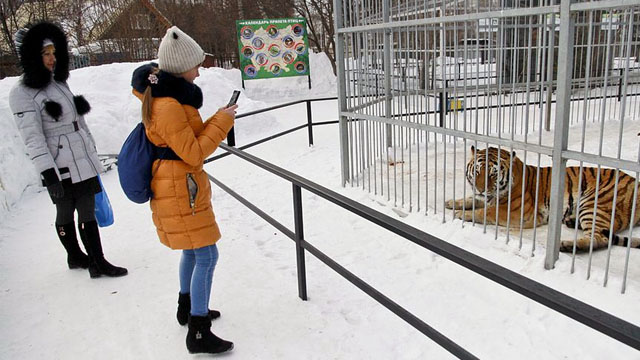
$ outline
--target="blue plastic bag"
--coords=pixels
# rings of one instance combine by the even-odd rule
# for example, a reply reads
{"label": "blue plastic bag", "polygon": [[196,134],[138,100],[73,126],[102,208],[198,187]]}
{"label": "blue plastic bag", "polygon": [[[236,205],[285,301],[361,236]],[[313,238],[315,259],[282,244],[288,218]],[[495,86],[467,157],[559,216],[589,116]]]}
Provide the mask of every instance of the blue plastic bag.
{"label": "blue plastic bag", "polygon": [[98,180],[100,184],[102,191],[95,195],[95,215],[97,223],[101,227],[106,227],[112,225],[114,221],[113,211],[105,189],[99,176],[98,175]]}

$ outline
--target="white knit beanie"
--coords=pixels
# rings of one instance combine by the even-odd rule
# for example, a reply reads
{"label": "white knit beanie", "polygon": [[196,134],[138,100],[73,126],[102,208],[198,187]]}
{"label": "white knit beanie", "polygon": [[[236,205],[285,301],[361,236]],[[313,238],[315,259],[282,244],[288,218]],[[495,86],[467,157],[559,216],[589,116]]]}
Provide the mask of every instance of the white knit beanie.
{"label": "white knit beanie", "polygon": [[160,44],[158,52],[159,64],[160,70],[175,74],[183,73],[201,64],[205,58],[205,54],[202,48],[188,35],[175,26],[168,29]]}

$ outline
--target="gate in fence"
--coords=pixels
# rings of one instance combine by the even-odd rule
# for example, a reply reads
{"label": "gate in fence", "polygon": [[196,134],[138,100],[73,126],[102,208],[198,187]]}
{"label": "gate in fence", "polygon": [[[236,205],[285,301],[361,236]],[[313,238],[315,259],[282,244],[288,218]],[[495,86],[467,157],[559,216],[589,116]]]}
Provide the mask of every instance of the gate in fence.
{"label": "gate in fence", "polygon": [[637,257],[640,235],[634,236],[633,225],[640,215],[637,209],[640,148],[640,1],[562,1],[334,0],[339,91],[342,181],[388,200],[395,207],[442,217],[443,222],[458,218],[508,242],[516,241],[519,247],[533,256],[537,245],[544,244],[546,268],[553,268],[561,250],[572,254],[571,272],[584,269],[587,278],[595,274],[606,286],[610,277],[619,281],[623,293],[630,275],[640,275]]}

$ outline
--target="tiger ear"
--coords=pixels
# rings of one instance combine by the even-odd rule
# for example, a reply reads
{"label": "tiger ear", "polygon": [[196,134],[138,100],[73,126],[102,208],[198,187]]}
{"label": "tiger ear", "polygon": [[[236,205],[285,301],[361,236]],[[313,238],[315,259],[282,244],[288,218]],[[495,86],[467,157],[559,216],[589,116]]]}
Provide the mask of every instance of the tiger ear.
{"label": "tiger ear", "polygon": [[471,145],[471,154],[474,155],[475,155],[476,150],[474,146],[475,145]]}

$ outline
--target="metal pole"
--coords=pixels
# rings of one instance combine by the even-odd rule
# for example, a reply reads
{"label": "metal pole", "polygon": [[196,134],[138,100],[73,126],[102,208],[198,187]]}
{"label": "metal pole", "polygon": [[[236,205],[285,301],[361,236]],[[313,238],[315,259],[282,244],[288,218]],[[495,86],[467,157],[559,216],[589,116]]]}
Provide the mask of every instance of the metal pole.
{"label": "metal pole", "polygon": [[295,184],[292,184],[293,190],[293,197],[294,219],[295,232],[296,252],[299,297],[303,300],[307,301],[306,275],[305,254],[302,242],[304,241],[303,226],[302,201],[301,196],[301,187]]}
{"label": "metal pole", "polygon": [[[393,35],[391,29],[385,27],[384,32],[383,46],[384,50],[383,60],[385,95],[385,117],[390,120],[392,116],[392,92],[391,77],[393,68],[392,67],[391,55],[392,39]],[[388,23],[390,18],[390,0],[383,0],[383,19],[384,23]],[[392,147],[392,130],[391,125],[387,124],[386,127],[386,148]]]}
{"label": "metal pole", "polygon": [[571,84],[573,61],[573,42],[574,22],[570,12],[571,0],[561,0],[560,11],[560,27],[558,69],[558,85],[556,115],[554,129],[554,148],[552,158],[553,164],[548,234],[545,262],[545,269],[552,269],[559,256],[560,239],[563,210],[563,196],[565,184],[565,174],[566,160],[561,153],[567,149],[569,124],[570,118]]}
{"label": "metal pole", "polygon": [[[440,73],[442,77],[442,87],[445,87],[441,90],[440,99],[441,104],[440,115],[440,127],[444,127],[446,118],[446,113],[447,91],[448,83],[447,78],[448,74],[446,70],[447,68],[446,45],[446,32],[445,34],[446,27],[446,23],[441,21],[440,26],[440,59],[441,61],[440,68],[441,69]],[[441,19],[446,16],[444,4],[439,7],[439,13]],[[442,138],[442,142],[445,143],[445,137],[443,133]]]}
{"label": "metal pole", "polygon": [[[619,76],[618,92],[617,101],[620,102],[622,98],[622,92],[624,73],[624,68],[620,68],[622,69],[619,69],[620,77]],[[629,46],[630,48],[630,45]]]}
{"label": "metal pole", "polygon": [[235,138],[235,134],[234,127],[232,127],[229,131],[227,135],[227,144],[230,146],[234,146],[236,145]]}
{"label": "metal pole", "polygon": [[[549,42],[547,64],[547,87],[546,106],[545,129],[546,131],[550,131],[551,116],[551,112],[553,89],[553,76],[554,72],[555,52],[555,13],[551,13],[551,23],[549,26]],[[558,64],[564,64],[565,67],[570,65],[567,63],[560,63],[558,60]],[[562,31],[562,24],[559,29]],[[562,20],[562,13],[561,15],[561,22]]]}
{"label": "metal pole", "polygon": [[447,111],[446,96],[445,90],[441,90],[439,96],[439,126],[442,127],[444,126],[444,123]]}
{"label": "metal pole", "polygon": [[313,146],[313,130],[311,105],[311,101],[307,99],[306,103],[307,113],[308,132],[309,146]]}
{"label": "metal pole", "polygon": [[338,85],[338,110],[340,145],[341,171],[341,183],[344,188],[349,178],[349,150],[348,131],[347,118],[341,114],[347,110],[346,88],[345,79],[344,49],[345,35],[337,32],[343,27],[342,0],[334,0],[334,24],[336,31],[336,66]]}

